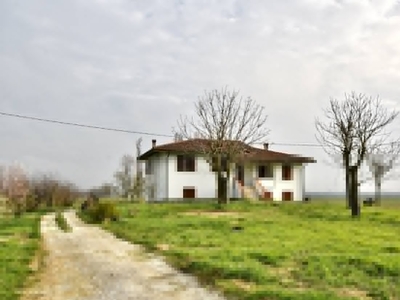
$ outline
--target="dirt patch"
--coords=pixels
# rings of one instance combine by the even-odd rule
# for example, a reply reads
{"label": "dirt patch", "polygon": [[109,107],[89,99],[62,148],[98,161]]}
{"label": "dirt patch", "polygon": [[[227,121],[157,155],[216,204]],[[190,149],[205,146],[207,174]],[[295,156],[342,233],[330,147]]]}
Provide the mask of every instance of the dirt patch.
{"label": "dirt patch", "polygon": [[309,289],[309,286],[304,282],[298,280],[292,276],[292,271],[294,270],[294,266],[290,266],[278,267],[268,266],[268,270],[270,274],[275,276],[279,279],[282,284],[290,288],[300,292]]}
{"label": "dirt patch", "polygon": [[181,213],[182,215],[195,216],[204,216],[212,218],[225,217],[241,217],[245,215],[244,213],[233,212],[229,212],[211,211],[191,211],[187,212]]}
{"label": "dirt patch", "polygon": [[233,282],[233,284],[239,288],[246,291],[249,291],[255,288],[257,286],[254,283],[245,281],[240,279],[235,279],[231,281]]}
{"label": "dirt patch", "polygon": [[167,244],[157,244],[156,247],[158,250],[163,251],[168,251],[170,248],[171,247]]}
{"label": "dirt patch", "polygon": [[[296,279],[292,276],[292,271],[295,269],[294,266],[279,267],[275,267],[269,266],[269,270],[271,274],[278,277],[282,284],[290,288],[300,292],[309,289],[307,283],[300,281]],[[335,289],[329,288],[328,289],[339,296],[346,297],[353,297],[362,300],[372,300],[372,298],[368,297],[368,293],[355,287],[346,287],[342,288]]]}
{"label": "dirt patch", "polygon": [[371,300],[373,299],[369,297],[367,292],[362,290],[360,290],[355,287],[350,287],[346,288],[343,288],[334,290],[334,292],[338,294],[340,296],[350,297],[354,297],[361,300]]}

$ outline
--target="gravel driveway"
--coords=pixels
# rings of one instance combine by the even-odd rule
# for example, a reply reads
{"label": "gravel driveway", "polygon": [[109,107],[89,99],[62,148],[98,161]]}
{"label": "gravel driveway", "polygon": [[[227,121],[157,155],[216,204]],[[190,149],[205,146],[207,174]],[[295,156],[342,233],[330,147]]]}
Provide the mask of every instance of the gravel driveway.
{"label": "gravel driveway", "polygon": [[63,213],[73,230],[67,233],[60,230],[55,223],[54,214],[45,215],[41,222],[41,228],[45,249],[47,253],[43,270],[39,272],[37,281],[23,293],[22,300],[44,299],[53,300],[96,300],[146,300],[164,299],[187,300],[220,300],[225,299],[216,293],[199,286],[195,278],[181,273],[168,266],[162,258],[146,254],[140,246],[128,243],[97,227],[85,224],[79,219],[73,211]]}

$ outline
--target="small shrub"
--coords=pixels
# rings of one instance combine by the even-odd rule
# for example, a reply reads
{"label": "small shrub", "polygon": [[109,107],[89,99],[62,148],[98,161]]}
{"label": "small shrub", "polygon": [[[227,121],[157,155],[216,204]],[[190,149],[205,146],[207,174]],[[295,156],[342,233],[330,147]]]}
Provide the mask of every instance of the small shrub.
{"label": "small shrub", "polygon": [[57,224],[60,229],[66,232],[72,231],[72,229],[69,225],[61,212],[57,212],[55,218]]}
{"label": "small shrub", "polygon": [[111,202],[100,202],[91,206],[85,210],[84,209],[84,213],[88,216],[90,222],[99,223],[101,223],[107,220],[115,221],[119,219],[119,212],[117,211],[115,203]]}
{"label": "small shrub", "polygon": [[24,213],[25,209],[25,199],[22,197],[11,197],[11,198],[7,200],[6,205],[7,209],[15,216],[13,217],[19,217]]}

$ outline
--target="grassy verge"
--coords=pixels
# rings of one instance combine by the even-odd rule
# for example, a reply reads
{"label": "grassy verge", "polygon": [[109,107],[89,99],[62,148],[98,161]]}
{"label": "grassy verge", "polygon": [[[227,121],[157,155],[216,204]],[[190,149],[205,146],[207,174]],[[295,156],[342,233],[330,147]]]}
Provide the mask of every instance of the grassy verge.
{"label": "grassy verge", "polygon": [[102,225],[120,237],[144,245],[149,249],[164,254],[172,264],[184,271],[196,274],[200,280],[218,288],[228,296],[234,296],[244,300],[273,299],[400,299],[400,209],[377,207],[364,208],[360,219],[351,219],[349,211],[343,208],[343,203],[327,203],[314,201],[314,203],[272,203],[268,204],[232,203],[223,212],[215,210],[215,205],[205,203],[175,204],[120,204],[121,217],[118,221]]}
{"label": "grassy verge", "polygon": [[5,300],[15,300],[19,298],[18,294],[28,276],[32,271],[29,265],[39,247],[40,237],[40,219],[41,213],[27,213],[18,218],[0,216],[0,299]]}
{"label": "grassy verge", "polygon": [[72,230],[72,229],[67,222],[61,211],[57,211],[59,212],[56,212],[55,220],[58,227],[65,232],[71,232]]}

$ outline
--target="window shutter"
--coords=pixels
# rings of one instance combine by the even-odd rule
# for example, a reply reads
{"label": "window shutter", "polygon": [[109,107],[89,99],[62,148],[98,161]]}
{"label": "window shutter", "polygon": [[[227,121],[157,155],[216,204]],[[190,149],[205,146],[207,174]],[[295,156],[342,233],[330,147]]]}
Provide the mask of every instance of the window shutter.
{"label": "window shutter", "polygon": [[184,171],[184,159],[183,155],[177,155],[177,171],[181,172]]}
{"label": "window shutter", "polygon": [[195,171],[195,157],[191,155],[186,157],[186,171],[190,171],[193,172]]}

